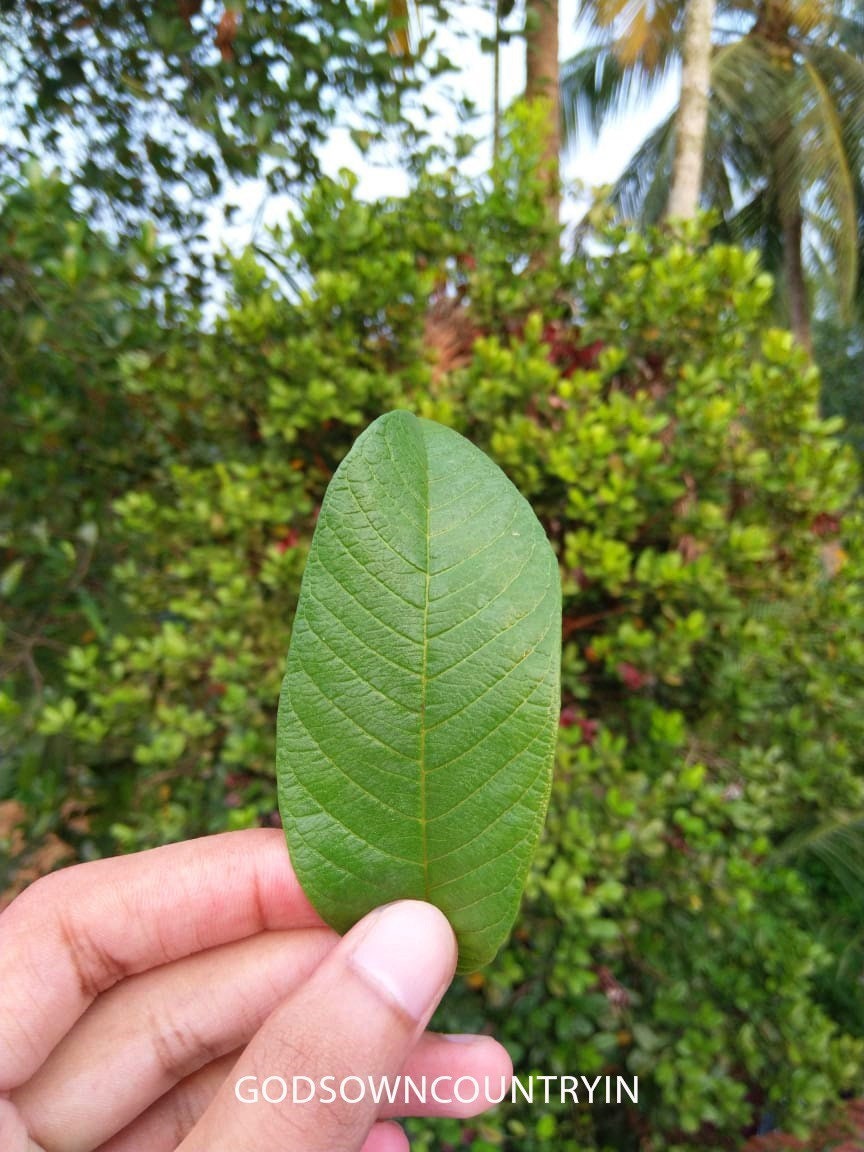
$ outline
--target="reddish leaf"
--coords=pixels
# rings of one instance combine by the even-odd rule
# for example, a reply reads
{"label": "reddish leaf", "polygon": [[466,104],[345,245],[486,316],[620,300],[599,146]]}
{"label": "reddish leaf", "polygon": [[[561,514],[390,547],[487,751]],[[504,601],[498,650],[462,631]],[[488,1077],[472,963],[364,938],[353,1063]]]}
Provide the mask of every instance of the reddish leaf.
{"label": "reddish leaf", "polygon": [[579,722],[579,717],[577,707],[572,704],[568,704],[561,709],[559,721],[560,727],[569,729]]}
{"label": "reddish leaf", "polygon": [[840,532],[841,524],[841,520],[838,516],[825,512],[820,512],[814,519],[811,525],[811,530],[817,537],[822,538],[835,535]]}
{"label": "reddish leaf", "polygon": [[650,677],[632,664],[628,662],[620,662],[617,667],[617,672],[621,680],[627,689],[631,691],[637,691],[646,686],[650,681]]}
{"label": "reddish leaf", "polygon": [[287,550],[292,549],[297,545],[300,539],[300,534],[298,530],[292,527],[286,533],[275,545],[276,550],[280,555],[284,555]]}
{"label": "reddish leaf", "polygon": [[599,730],[599,721],[585,717],[581,717],[576,721],[581,731],[584,742],[589,745],[593,745]]}

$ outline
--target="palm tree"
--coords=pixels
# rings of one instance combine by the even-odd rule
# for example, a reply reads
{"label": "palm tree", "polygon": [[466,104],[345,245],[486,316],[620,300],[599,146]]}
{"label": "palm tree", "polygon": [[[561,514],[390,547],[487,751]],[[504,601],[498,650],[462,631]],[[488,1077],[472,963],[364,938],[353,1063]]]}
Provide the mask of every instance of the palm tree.
{"label": "palm tree", "polygon": [[710,89],[711,47],[715,0],[689,0],[686,11],[682,52],[682,83],[675,130],[675,152],[668,208],[669,216],[677,218],[691,218],[697,213],[701,191]]}
{"label": "palm tree", "polygon": [[[843,313],[851,305],[858,280],[859,216],[864,150],[864,20],[859,5],[832,0],[719,0],[713,38],[702,203],[720,210],[723,235],[738,242],[761,247],[766,266],[775,273],[779,303],[801,344],[810,348],[811,301],[805,269],[827,264],[833,268],[832,292]],[[569,139],[596,132],[605,120],[635,98],[654,94],[680,65],[683,25],[683,6],[668,0],[634,4],[621,0],[596,0],[584,9],[585,24],[593,36],[589,45],[562,67],[562,91],[565,131]],[[667,208],[675,143],[675,112],[643,142],[613,193],[621,213],[648,221],[657,220]]]}
{"label": "palm tree", "polygon": [[560,201],[558,160],[561,147],[561,126],[559,51],[559,0],[526,0],[526,80],[525,97],[527,101],[543,100],[549,103],[546,135],[543,151],[543,176],[548,188],[547,202],[550,214],[557,221]]}

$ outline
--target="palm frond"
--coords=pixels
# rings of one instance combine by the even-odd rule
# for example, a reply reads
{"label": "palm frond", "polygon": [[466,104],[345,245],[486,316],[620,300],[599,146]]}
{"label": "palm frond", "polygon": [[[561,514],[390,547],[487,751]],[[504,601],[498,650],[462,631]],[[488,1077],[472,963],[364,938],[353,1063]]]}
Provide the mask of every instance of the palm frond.
{"label": "palm frond", "polygon": [[563,63],[561,70],[560,88],[565,144],[569,146],[595,141],[604,124],[626,115],[633,106],[650,101],[659,92],[677,61],[670,56],[664,67],[652,72],[638,64],[625,68],[610,45],[590,45]]}
{"label": "palm frond", "polygon": [[864,899],[864,816],[857,813],[840,812],[828,820],[807,830],[792,835],[769,857],[769,862],[775,864],[786,864],[799,861],[809,855],[821,861],[842,886],[855,898]]}
{"label": "palm frond", "polygon": [[845,13],[840,13],[835,15],[832,21],[828,39],[833,45],[840,46],[847,52],[853,56],[860,57],[864,54],[864,20],[856,15],[849,15]]}
{"label": "palm frond", "polygon": [[801,92],[795,102],[804,110],[796,122],[799,156],[798,162],[804,207],[815,222],[824,221],[831,225],[821,232],[834,254],[837,291],[842,310],[847,315],[855,292],[858,270],[858,223],[855,180],[844,138],[844,129],[828,86],[812,60],[806,58],[797,76]]}
{"label": "palm frond", "polygon": [[[722,165],[734,190],[736,201],[748,195],[753,189],[764,186],[767,160],[764,142],[753,125],[736,113],[734,103],[731,111],[722,100],[715,98],[710,102],[706,136],[706,170]],[[718,201],[712,200],[716,207],[722,207]]]}
{"label": "palm frond", "polygon": [[410,54],[412,49],[412,12],[409,0],[388,0],[388,18],[390,25],[390,49],[394,55],[407,58]]}
{"label": "palm frond", "polygon": [[726,227],[729,239],[745,247],[763,247],[765,240],[765,229],[773,225],[771,208],[767,190],[763,187],[748,200],[738,206],[726,219]]}
{"label": "palm frond", "polygon": [[562,109],[565,147],[576,143],[594,143],[605,121],[620,110],[621,71],[608,45],[594,44],[582,49],[562,64],[560,76],[560,96]]}
{"label": "palm frond", "polygon": [[577,4],[575,26],[576,32],[590,41],[596,43],[610,40],[610,12],[597,0],[582,0]]}
{"label": "palm frond", "polygon": [[709,123],[707,134],[703,170],[702,200],[707,206],[718,209],[722,218],[733,211],[736,199],[736,190],[730,166],[726,163],[722,146],[715,146],[712,142],[713,134]]}
{"label": "palm frond", "polygon": [[724,220],[724,237],[743,248],[759,250],[762,268],[772,275],[782,298],[783,276],[783,253],[782,230],[776,198],[771,187],[764,184]]}
{"label": "palm frond", "polygon": [[711,79],[711,97],[723,107],[729,118],[729,124],[748,145],[766,155],[766,127],[785,112],[785,80],[773,58],[766,52],[764,44],[758,39],[747,36],[717,49],[712,60]]}
{"label": "palm frond", "polygon": [[[702,200],[724,214],[723,234],[748,246],[759,245],[765,266],[777,274],[778,307],[783,305],[783,221],[805,214],[805,260],[824,286],[826,269],[832,269],[837,298],[845,309],[864,298],[864,281],[859,256],[864,244],[864,6],[850,0],[783,0],[783,19],[776,28],[766,18],[765,0],[717,0],[716,12],[727,31],[714,46]],[[679,62],[682,5],[665,0],[593,0],[580,6],[580,24],[593,41],[562,69],[562,107],[567,141],[595,139],[603,125],[653,96]],[[662,215],[668,190],[675,116],[659,126],[637,151],[615,188],[613,198],[623,216],[649,222]],[[662,51],[653,51],[649,35],[662,38]]]}
{"label": "palm frond", "polygon": [[[707,206],[718,208],[724,214],[732,212],[736,201],[763,186],[766,160],[764,139],[758,119],[780,98],[775,93],[778,86],[774,69],[765,63],[764,54],[758,45],[740,41],[716,50],[712,64],[712,93],[706,135],[702,201]],[[613,199],[622,216],[646,223],[656,222],[662,215],[667,200],[674,143],[675,116],[673,112],[646,140],[633,157],[614,189]]]}
{"label": "palm frond", "polygon": [[675,118],[673,113],[665,119],[645,140],[633,156],[613,189],[612,199],[622,217],[648,223],[654,223],[663,215],[668,198],[674,148],[674,130]]}
{"label": "palm frond", "polygon": [[808,57],[829,89],[843,129],[844,145],[853,167],[860,168],[864,160],[864,60],[848,50],[829,44],[820,44],[808,49]]}
{"label": "palm frond", "polygon": [[591,0],[578,6],[576,28],[591,41],[611,43],[616,54],[624,66],[630,66],[638,60],[650,70],[657,65],[671,46],[677,51],[683,19],[683,7],[678,0]]}
{"label": "palm frond", "polygon": [[786,0],[787,16],[790,28],[800,37],[808,38],[814,36],[825,37],[837,13],[837,0]]}

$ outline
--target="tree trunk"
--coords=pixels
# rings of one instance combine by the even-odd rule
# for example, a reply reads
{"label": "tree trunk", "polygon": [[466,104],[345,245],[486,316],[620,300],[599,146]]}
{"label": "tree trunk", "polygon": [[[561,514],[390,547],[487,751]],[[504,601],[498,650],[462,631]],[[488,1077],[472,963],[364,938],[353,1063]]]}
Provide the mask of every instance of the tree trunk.
{"label": "tree trunk", "polygon": [[783,255],[789,306],[790,327],[796,339],[808,352],[812,352],[812,344],[809,297],[804,272],[802,248],[803,219],[800,209],[784,215],[783,224]]}
{"label": "tree trunk", "polygon": [[671,186],[667,214],[670,218],[689,219],[697,213],[702,185],[710,87],[712,35],[715,0],[689,0],[685,16],[681,97],[676,117],[675,136],[675,153]]}
{"label": "tree trunk", "polygon": [[498,163],[500,153],[501,129],[501,83],[500,79],[502,18],[501,13],[501,0],[496,0],[495,9],[493,89],[493,144],[492,155],[493,165]]}
{"label": "tree trunk", "polygon": [[559,217],[560,199],[559,176],[559,156],[561,145],[561,120],[559,86],[559,19],[558,0],[527,0],[526,23],[526,83],[525,96],[527,100],[544,99],[549,103],[549,115],[542,156],[542,175],[548,189],[547,202],[551,218],[557,221]]}

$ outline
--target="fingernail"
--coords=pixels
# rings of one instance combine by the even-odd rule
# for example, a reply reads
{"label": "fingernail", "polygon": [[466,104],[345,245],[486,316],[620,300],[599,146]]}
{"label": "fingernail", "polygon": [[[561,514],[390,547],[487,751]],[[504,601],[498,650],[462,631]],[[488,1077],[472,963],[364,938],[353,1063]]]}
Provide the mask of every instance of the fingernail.
{"label": "fingernail", "polygon": [[484,1043],[488,1041],[489,1037],[477,1034],[455,1034],[445,1033],[441,1035],[443,1039],[451,1043],[462,1045],[471,1045],[480,1042]]}
{"label": "fingernail", "polygon": [[452,978],[456,960],[456,945],[452,930],[444,915],[432,905],[416,901],[402,901],[377,910],[371,924],[361,925],[362,934],[350,955],[350,962],[360,976],[394,1002],[416,1021],[425,1020]]}

